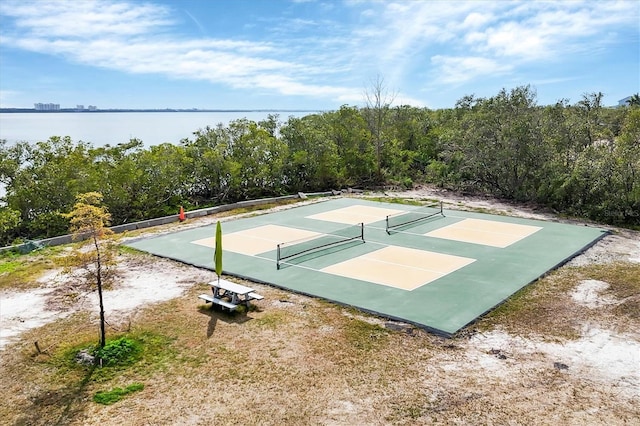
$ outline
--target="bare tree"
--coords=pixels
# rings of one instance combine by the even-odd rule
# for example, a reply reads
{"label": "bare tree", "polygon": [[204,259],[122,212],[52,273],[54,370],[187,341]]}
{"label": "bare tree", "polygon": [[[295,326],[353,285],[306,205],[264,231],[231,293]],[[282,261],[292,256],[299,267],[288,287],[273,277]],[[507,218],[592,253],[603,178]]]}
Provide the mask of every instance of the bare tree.
{"label": "bare tree", "polygon": [[382,170],[382,158],[385,141],[384,130],[387,124],[389,109],[395,98],[396,93],[389,93],[385,85],[383,77],[378,74],[375,79],[371,80],[369,88],[365,89],[364,94],[365,104],[364,116],[373,139],[376,155],[376,177],[379,183],[383,181]]}

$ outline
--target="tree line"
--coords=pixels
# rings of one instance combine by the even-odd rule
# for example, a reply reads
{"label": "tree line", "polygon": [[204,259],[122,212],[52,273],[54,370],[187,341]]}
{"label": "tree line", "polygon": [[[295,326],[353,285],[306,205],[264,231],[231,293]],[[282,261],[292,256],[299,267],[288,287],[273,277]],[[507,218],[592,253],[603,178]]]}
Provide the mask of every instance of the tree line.
{"label": "tree line", "polygon": [[604,107],[602,93],[586,94],[574,105],[563,99],[552,105],[538,106],[535,91],[529,86],[521,86],[484,99],[469,95],[459,100],[454,108],[435,110],[378,102],[362,107],[344,105],[337,110],[281,120],[276,114],[257,122],[241,119],[200,129],[176,144],[167,143],[146,148],[137,138],[111,146],[95,147],[89,143],[56,136],[36,143],[0,141],[0,181],[7,189],[0,205],[0,245],[6,245],[21,239],[35,239],[65,234],[69,228],[68,216],[79,193],[100,192],[115,225],[177,213],[180,205],[188,209],[262,197],[346,187],[373,188],[388,184],[409,188],[421,182],[459,191],[484,194],[549,207],[562,214],[627,226],[640,226],[640,107],[636,104],[615,108]]}

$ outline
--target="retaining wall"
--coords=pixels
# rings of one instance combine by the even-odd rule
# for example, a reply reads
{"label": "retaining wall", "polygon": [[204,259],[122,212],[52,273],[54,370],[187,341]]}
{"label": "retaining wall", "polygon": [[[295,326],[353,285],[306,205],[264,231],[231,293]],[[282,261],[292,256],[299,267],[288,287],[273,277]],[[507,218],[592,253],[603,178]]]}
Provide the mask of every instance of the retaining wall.
{"label": "retaining wall", "polygon": [[[190,219],[214,214],[235,209],[251,207],[267,204],[279,201],[296,199],[308,196],[324,196],[335,195],[335,191],[323,192],[291,195],[253,200],[242,201],[235,203],[212,207],[185,212],[186,218]],[[74,240],[72,235],[67,234],[60,236],[34,241],[29,241],[22,244],[4,247],[0,247],[0,252],[11,250],[17,250],[23,252],[28,252],[43,246],[56,246],[70,243]],[[118,233],[168,224],[179,221],[178,214],[174,215],[125,224],[109,227],[114,233]]]}

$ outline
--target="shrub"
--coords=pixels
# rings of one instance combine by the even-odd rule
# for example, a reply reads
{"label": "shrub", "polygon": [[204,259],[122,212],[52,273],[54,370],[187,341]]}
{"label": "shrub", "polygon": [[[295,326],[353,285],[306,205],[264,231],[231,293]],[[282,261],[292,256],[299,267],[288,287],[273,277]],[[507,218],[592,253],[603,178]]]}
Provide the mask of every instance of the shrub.
{"label": "shrub", "polygon": [[128,364],[136,361],[141,351],[140,344],[134,340],[126,337],[121,337],[121,338],[107,342],[103,348],[98,348],[94,353],[96,357],[102,359],[102,365],[107,366]]}

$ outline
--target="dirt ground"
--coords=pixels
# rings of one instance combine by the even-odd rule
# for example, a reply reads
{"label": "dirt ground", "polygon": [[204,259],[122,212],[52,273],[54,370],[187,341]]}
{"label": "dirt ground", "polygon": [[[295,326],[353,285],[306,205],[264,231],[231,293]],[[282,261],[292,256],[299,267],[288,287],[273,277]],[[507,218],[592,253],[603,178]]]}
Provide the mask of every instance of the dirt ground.
{"label": "dirt ground", "polygon": [[[597,279],[583,279],[559,298],[567,312],[586,312],[574,338],[548,337],[496,324],[484,329],[476,324],[468,327],[452,339],[442,339],[405,324],[390,322],[299,295],[294,295],[258,284],[252,285],[267,297],[258,303],[259,311],[246,314],[260,320],[281,311],[303,319],[311,311],[327,316],[354,317],[385,327],[393,332],[392,356],[402,360],[406,376],[395,370],[388,377],[399,377],[400,383],[385,383],[381,388],[371,389],[370,380],[381,373],[373,368],[357,377],[321,373],[329,361],[315,361],[324,367],[313,368],[314,354],[296,352],[309,350],[303,343],[331,334],[339,326],[329,320],[325,324],[308,328],[294,321],[283,326],[282,332],[288,336],[283,343],[277,335],[266,335],[255,338],[280,341],[277,354],[280,359],[297,359],[311,375],[317,374],[317,389],[305,391],[271,388],[240,393],[232,392],[223,399],[236,408],[258,406],[255,416],[240,416],[248,424],[634,424],[640,424],[640,334],[636,321],[618,321],[615,316],[598,314],[623,302],[607,292],[610,283]],[[120,275],[115,286],[103,293],[109,324],[120,327],[143,321],[146,314],[142,308],[176,299],[178,308],[195,311],[194,283],[205,283],[214,278],[214,273],[156,257],[122,256],[119,267]],[[0,357],[10,359],[8,351],[19,351],[33,344],[33,331],[82,311],[93,317],[97,311],[97,294],[74,287],[74,277],[51,269],[39,279],[39,288],[28,291],[4,291],[0,293]],[[207,404],[207,398],[196,397],[199,385],[182,377],[183,386],[173,386],[170,392],[155,378],[155,393],[139,398],[139,404],[91,408],[69,424],[125,424],[121,415],[133,415],[131,424],[203,424],[212,419],[207,412],[195,410],[199,404]],[[410,191],[366,195],[422,199],[435,198],[443,200],[446,208],[483,210],[488,212],[537,219],[578,223],[532,207],[505,203],[481,197],[467,197],[432,188],[422,188]],[[619,262],[640,263],[640,232],[612,228],[612,233],[560,269]],[[214,222],[217,218],[206,217],[150,230],[144,234],[171,232]],[[242,324],[228,324],[218,321],[212,333],[241,333]],[[214,416],[219,424],[233,424],[233,419]],[[163,407],[162,413],[141,408],[141,406]],[[341,359],[332,360],[335,368],[346,368]],[[336,346],[335,353],[348,353],[347,349]],[[412,354],[403,359],[399,354],[404,349]]]}

